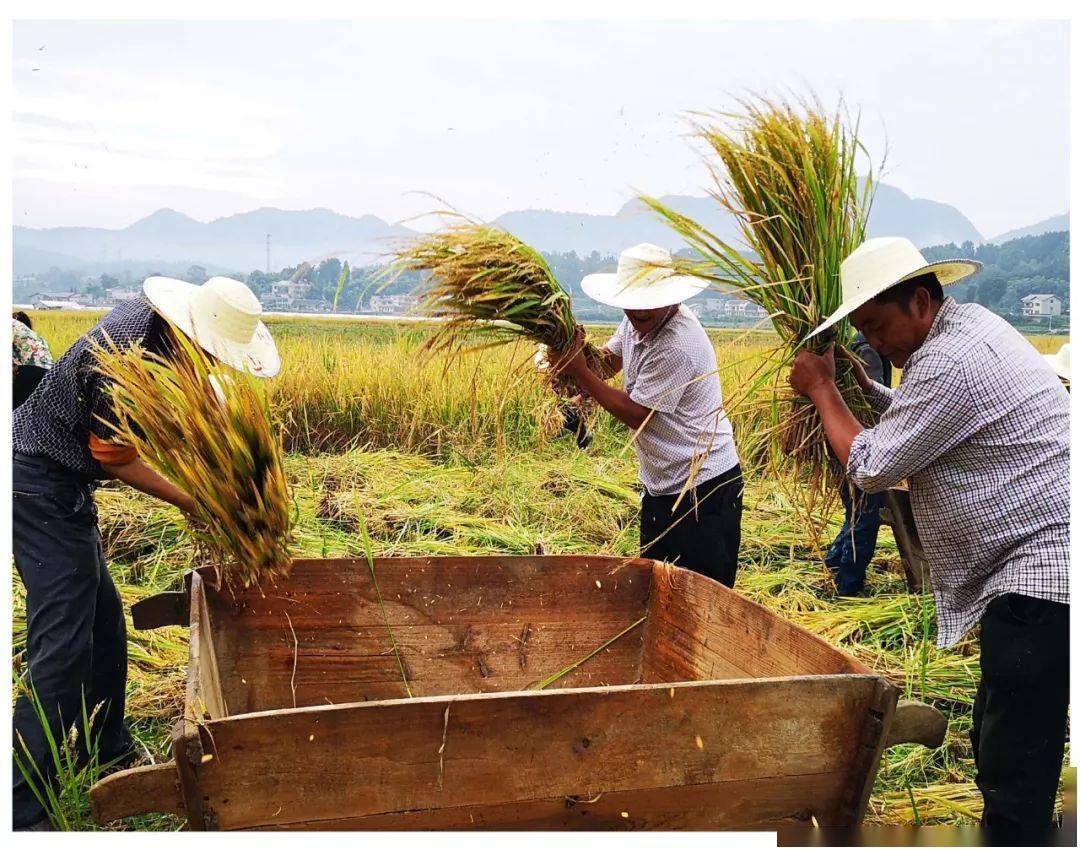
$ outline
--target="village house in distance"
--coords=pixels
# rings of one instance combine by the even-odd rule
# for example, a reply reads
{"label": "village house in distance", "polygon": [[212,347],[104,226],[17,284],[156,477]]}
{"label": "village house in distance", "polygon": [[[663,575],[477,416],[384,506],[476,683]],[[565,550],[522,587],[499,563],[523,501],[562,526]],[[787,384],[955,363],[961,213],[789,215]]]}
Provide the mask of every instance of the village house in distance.
{"label": "village house in distance", "polygon": [[1061,300],[1055,294],[1032,294],[1021,298],[1021,315],[1032,317],[1039,317],[1060,316],[1062,309]]}

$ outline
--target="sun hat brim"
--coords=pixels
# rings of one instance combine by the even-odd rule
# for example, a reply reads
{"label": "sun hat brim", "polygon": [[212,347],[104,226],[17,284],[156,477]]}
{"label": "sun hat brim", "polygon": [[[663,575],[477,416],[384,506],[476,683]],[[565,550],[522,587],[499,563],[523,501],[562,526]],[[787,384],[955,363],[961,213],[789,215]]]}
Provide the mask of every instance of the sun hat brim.
{"label": "sun hat brim", "polygon": [[629,286],[620,283],[615,273],[596,273],[582,278],[581,287],[585,294],[595,301],[615,308],[644,310],[666,307],[681,303],[708,288],[708,282],[696,277],[685,275],[672,275],[645,286]]}
{"label": "sun hat brim", "polygon": [[982,263],[974,260],[959,259],[933,262],[911,272],[890,283],[847,300],[821,324],[805,337],[804,342],[833,326],[871,300],[894,286],[918,276],[933,272],[942,286],[948,286],[974,274],[982,268]]}
{"label": "sun hat brim", "polygon": [[260,321],[250,343],[242,344],[224,338],[205,322],[200,322],[191,309],[192,298],[199,287],[185,281],[164,277],[151,277],[144,282],[143,292],[154,309],[204,350],[229,366],[261,378],[274,377],[280,370],[280,359],[275,342],[265,324]]}
{"label": "sun hat brim", "polygon": [[1063,363],[1063,359],[1059,353],[1042,355],[1058,377],[1071,383],[1071,369]]}

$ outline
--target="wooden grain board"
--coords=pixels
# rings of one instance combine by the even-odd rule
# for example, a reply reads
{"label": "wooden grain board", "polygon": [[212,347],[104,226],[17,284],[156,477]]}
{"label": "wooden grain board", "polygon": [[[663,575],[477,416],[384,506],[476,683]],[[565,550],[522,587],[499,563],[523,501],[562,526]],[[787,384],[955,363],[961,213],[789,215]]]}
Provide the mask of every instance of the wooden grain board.
{"label": "wooden grain board", "polygon": [[206,596],[208,586],[203,575],[195,572],[189,574],[189,652],[188,673],[183,716],[178,719],[172,730],[172,753],[185,812],[190,829],[201,830],[213,823],[212,814],[207,818],[198,786],[198,772],[203,753],[200,724],[203,720],[222,716],[225,704],[220,689],[212,630],[212,623]]}
{"label": "wooden grain board", "polygon": [[220,718],[229,714],[220,678],[214,637],[215,623],[207,599],[207,588],[201,578],[194,582],[199,591],[191,594],[191,607],[198,615],[192,618],[191,634],[194,638],[195,652],[190,656],[198,661],[194,676],[189,668],[189,677],[193,678],[195,699],[189,707],[194,709],[194,716],[203,716],[209,718]]}
{"label": "wooden grain board", "polygon": [[100,780],[91,787],[89,793],[93,816],[96,822],[103,825],[120,818],[148,812],[163,812],[184,816],[185,810],[175,763],[171,761],[163,764],[141,766],[115,772]]}
{"label": "wooden grain board", "polygon": [[280,830],[648,830],[776,829],[785,824],[806,823],[812,815],[822,827],[847,825],[837,818],[837,808],[846,777],[843,773],[800,775],[670,787],[618,791],[591,797],[580,795],[484,806],[465,806],[277,825]]}
{"label": "wooden grain board", "polygon": [[[366,560],[297,560],[288,579],[272,589],[246,591],[235,598],[209,592],[218,662],[225,699],[232,713],[405,697],[402,674],[387,633],[388,620],[413,696],[522,690],[582,658],[645,614],[651,581],[651,560],[578,557],[376,558],[374,566],[384,604],[381,608]],[[642,628],[638,628],[553,687],[574,687],[638,682],[641,674]]]}
{"label": "wooden grain board", "polygon": [[230,829],[449,807],[493,805],[648,788],[692,786],[798,776],[843,774],[847,783],[862,779],[849,774],[879,680],[872,676],[823,676],[676,685],[633,685],[616,688],[431,698],[269,712],[210,721],[201,729],[203,749],[215,758],[198,766],[198,787],[204,808],[219,828]]}
{"label": "wooden grain board", "polygon": [[718,680],[735,678],[857,673],[868,674],[871,670],[811,633],[794,625],[735,592],[696,573],[659,563],[655,566],[643,648],[643,682],[666,682]]}

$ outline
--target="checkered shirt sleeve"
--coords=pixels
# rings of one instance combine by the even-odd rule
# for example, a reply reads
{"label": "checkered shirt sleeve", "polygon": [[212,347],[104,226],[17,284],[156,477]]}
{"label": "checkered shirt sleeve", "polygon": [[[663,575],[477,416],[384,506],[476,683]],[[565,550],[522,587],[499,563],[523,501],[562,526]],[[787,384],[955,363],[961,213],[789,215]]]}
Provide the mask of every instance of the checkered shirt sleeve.
{"label": "checkered shirt sleeve", "polygon": [[862,393],[873,411],[880,415],[885,413],[888,409],[892,400],[894,390],[874,381],[871,381],[870,387]]}
{"label": "checkered shirt sleeve", "polygon": [[899,390],[890,394],[891,400],[877,425],[860,433],[853,442],[848,463],[848,473],[854,483],[866,492],[875,493],[881,492],[927,467],[938,458],[971,436],[981,424],[972,412],[975,408],[962,366],[946,354],[935,352],[920,360]]}
{"label": "checkered shirt sleeve", "polygon": [[616,355],[621,358],[623,357],[623,350],[627,320],[623,319],[617,327],[615,332],[604,345],[604,349]]}

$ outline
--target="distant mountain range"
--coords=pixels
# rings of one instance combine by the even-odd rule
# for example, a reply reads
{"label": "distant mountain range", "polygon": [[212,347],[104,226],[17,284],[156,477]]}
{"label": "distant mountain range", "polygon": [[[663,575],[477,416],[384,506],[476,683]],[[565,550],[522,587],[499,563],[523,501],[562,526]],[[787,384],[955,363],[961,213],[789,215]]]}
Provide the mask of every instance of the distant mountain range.
{"label": "distant mountain range", "polygon": [[248,271],[266,266],[267,234],[270,238],[271,262],[274,268],[334,256],[354,262],[369,263],[388,248],[387,239],[413,234],[408,228],[392,225],[374,216],[350,217],[325,209],[294,211],[264,208],[203,223],[170,209],[162,209],[121,230],[70,227],[39,229],[16,227],[13,234],[15,275],[46,271],[52,266],[110,271],[127,268],[165,271],[164,265],[199,263],[212,270]]}
{"label": "distant mountain range", "polygon": [[[122,229],[71,227],[40,229],[14,227],[14,272],[16,276],[45,272],[54,266],[93,274],[126,270],[136,274],[157,271],[170,274],[198,262],[212,273],[226,271],[245,272],[266,267],[266,241],[269,233],[272,269],[333,256],[361,265],[375,262],[391,248],[395,240],[415,232],[372,215],[356,218],[323,209],[296,211],[264,208],[203,223],[170,209],[162,209]],[[611,216],[529,209],[505,213],[495,222],[544,252],[613,255],[629,245],[647,241],[678,249],[682,242],[635,198]],[[982,235],[959,210],[946,204],[910,197],[895,187],[879,183],[869,225],[870,235],[905,235],[920,246],[969,241],[983,243]],[[701,222],[723,239],[738,239],[734,219],[708,197],[679,195],[662,197],[663,202]],[[1067,230],[1067,215],[1012,233],[1045,232],[1061,221]]]}
{"label": "distant mountain range", "polygon": [[1070,231],[1070,217],[1068,213],[1049,218],[1030,226],[1009,231],[986,241],[997,244],[1018,238],[1041,235],[1045,233],[1066,231]]}
{"label": "distant mountain range", "polygon": [[[589,215],[577,213],[528,210],[506,213],[495,222],[543,252],[574,252],[585,256],[595,250],[602,254],[616,254],[625,247],[640,242],[651,242],[675,249],[682,246],[682,241],[637,199],[627,202],[614,216]],[[869,235],[904,235],[920,246],[967,241],[981,243],[984,239],[971,222],[957,209],[949,205],[910,197],[900,190],[886,184],[878,184],[869,224]],[[671,208],[696,220],[720,238],[729,241],[738,240],[736,221],[711,198],[680,195],[661,197],[661,201]]]}

